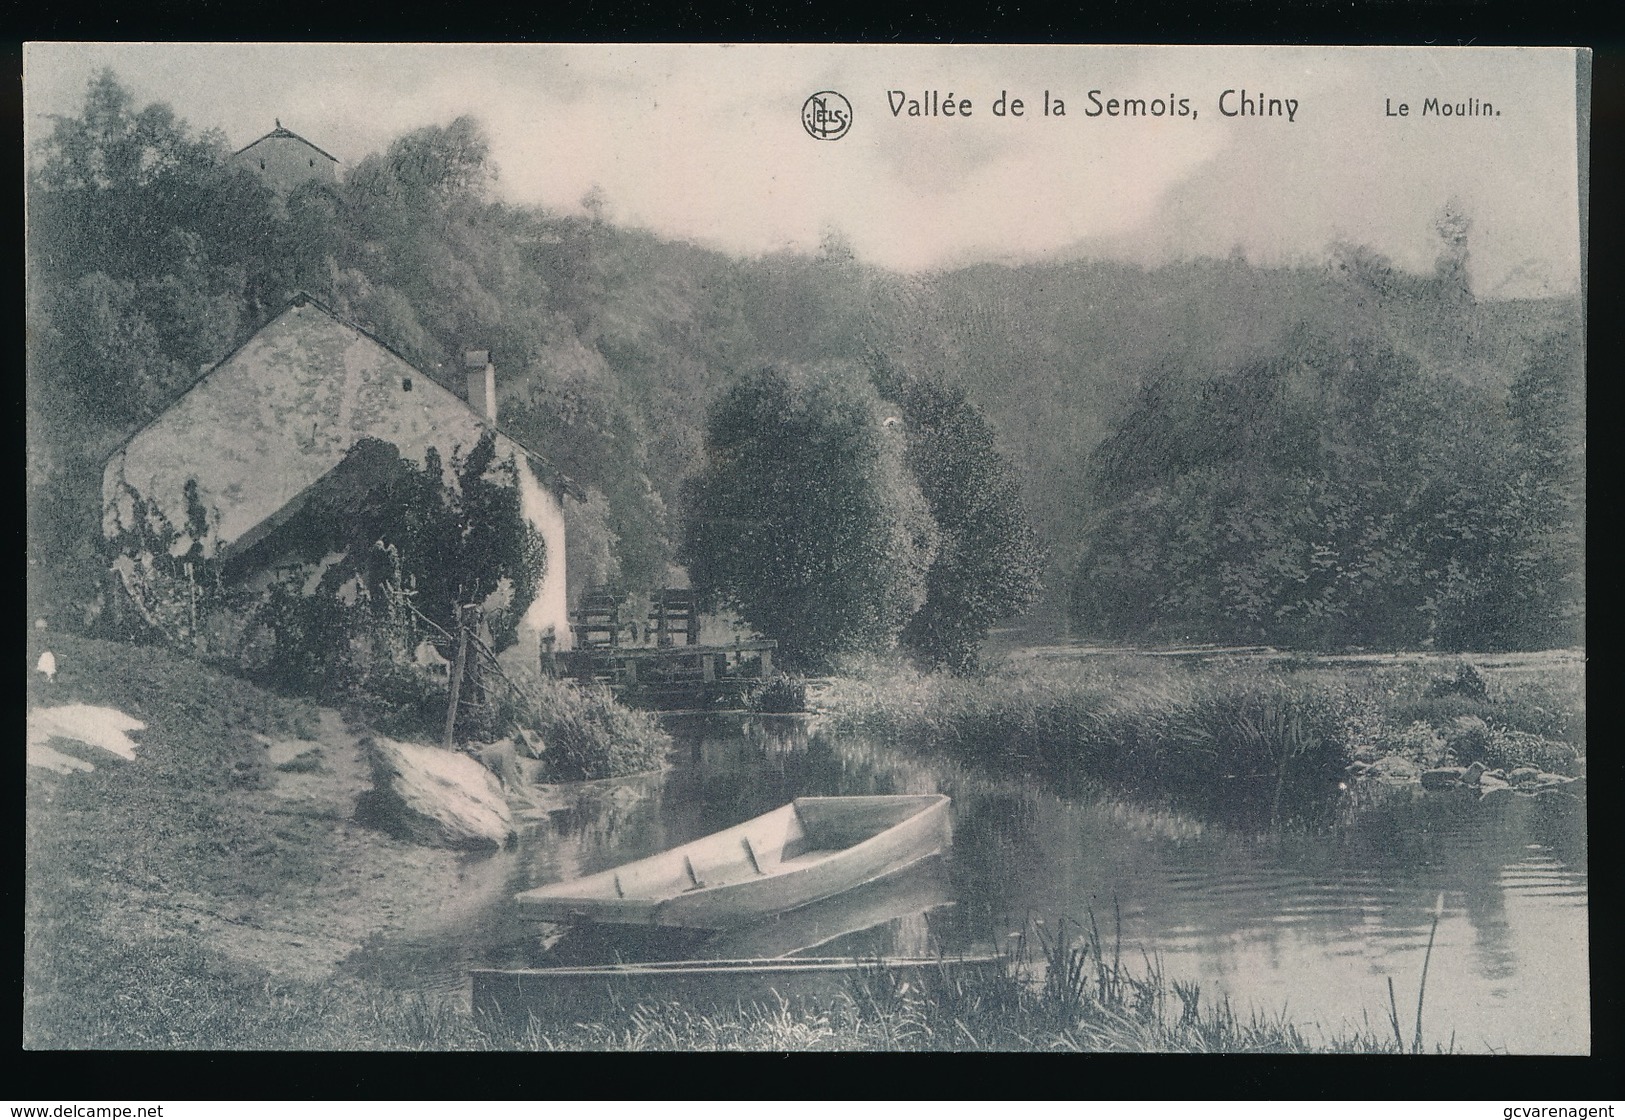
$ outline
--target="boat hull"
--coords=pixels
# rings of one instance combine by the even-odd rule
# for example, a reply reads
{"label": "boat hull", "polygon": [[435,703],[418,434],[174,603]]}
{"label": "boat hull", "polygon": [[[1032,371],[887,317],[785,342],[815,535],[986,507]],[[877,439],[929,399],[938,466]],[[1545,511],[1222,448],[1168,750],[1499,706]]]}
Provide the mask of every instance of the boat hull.
{"label": "boat hull", "polygon": [[990,975],[1005,967],[1004,960],[991,954],[955,958],[916,958],[864,961],[842,958],[804,958],[689,961],[573,968],[472,971],[472,1002],[476,1013],[522,1022],[531,1018],[563,1022],[597,1019],[640,1005],[678,1005],[698,1011],[754,1005],[803,1009],[825,1007],[852,994],[854,984],[884,980],[896,989],[906,982],[916,991],[969,974]]}
{"label": "boat hull", "polygon": [[854,943],[867,946],[855,955],[924,955],[924,945],[893,944],[891,937],[876,932],[878,928],[955,905],[945,856],[929,856],[896,872],[827,898],[726,930],[703,930],[650,925],[575,923],[548,939],[546,967],[576,967],[609,963],[714,959],[764,959],[790,957],[854,955],[848,950],[825,951],[827,947],[865,933],[877,935]]}
{"label": "boat hull", "polygon": [[[729,929],[832,897],[898,871],[947,848],[952,841],[949,798],[941,795],[805,799],[731,829],[575,883],[557,884],[518,894],[515,902],[522,917],[551,922],[584,921],[712,930]],[[642,880],[671,874],[681,860],[692,881],[687,888],[652,892],[622,891]],[[796,851],[804,833],[828,844],[852,841],[826,850]],[[723,882],[707,882],[713,874]]]}

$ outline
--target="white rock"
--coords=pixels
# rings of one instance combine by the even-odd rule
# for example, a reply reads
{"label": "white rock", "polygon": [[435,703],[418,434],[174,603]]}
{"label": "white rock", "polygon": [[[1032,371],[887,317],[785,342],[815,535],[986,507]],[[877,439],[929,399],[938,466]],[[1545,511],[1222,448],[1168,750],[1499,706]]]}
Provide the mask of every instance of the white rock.
{"label": "white rock", "polygon": [[473,758],[463,753],[376,737],[366,741],[366,753],[373,770],[375,807],[389,826],[407,838],[428,845],[463,848],[500,848],[516,836],[511,811],[495,775]]}
{"label": "white rock", "polygon": [[116,709],[79,704],[31,710],[27,718],[27,735],[29,745],[42,744],[55,737],[81,742],[101,749],[126,760],[135,760],[137,746],[125,732],[144,730],[146,725]]}
{"label": "white rock", "polygon": [[53,681],[57,670],[56,660],[52,651],[46,650],[41,654],[36,667],[38,671],[45,675],[47,679]]}

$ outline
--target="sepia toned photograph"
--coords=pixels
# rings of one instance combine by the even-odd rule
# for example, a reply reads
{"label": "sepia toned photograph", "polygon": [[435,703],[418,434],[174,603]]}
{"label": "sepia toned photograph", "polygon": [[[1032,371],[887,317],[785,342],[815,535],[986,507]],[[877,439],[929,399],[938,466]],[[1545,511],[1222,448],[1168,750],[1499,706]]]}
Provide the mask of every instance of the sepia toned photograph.
{"label": "sepia toned photograph", "polygon": [[1587,196],[1591,52],[1572,48],[29,42],[23,52],[26,289],[27,731],[22,1045],[32,1051],[957,1051],[1468,1055],[1590,1055],[1585,578]]}

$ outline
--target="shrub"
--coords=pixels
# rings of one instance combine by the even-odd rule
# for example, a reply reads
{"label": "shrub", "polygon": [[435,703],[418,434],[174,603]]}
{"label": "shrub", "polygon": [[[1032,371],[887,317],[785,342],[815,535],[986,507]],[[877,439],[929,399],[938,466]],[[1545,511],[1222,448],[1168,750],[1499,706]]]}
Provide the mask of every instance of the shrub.
{"label": "shrub", "polygon": [[1431,764],[1442,762],[1446,748],[1446,739],[1429,722],[1417,720],[1401,728],[1385,728],[1377,734],[1376,746],[1383,755],[1399,755],[1406,758]]}
{"label": "shrub", "polygon": [[1586,743],[1585,691],[1583,678],[1576,678],[1563,684],[1555,681],[1523,681],[1500,688],[1494,698],[1492,721],[1501,726],[1572,744],[1583,751]]}
{"label": "shrub", "polygon": [[659,767],[672,740],[653,716],[621,705],[606,688],[598,685],[584,686],[572,681],[544,680],[525,686],[525,699],[514,704],[511,712],[518,721],[540,732],[544,745],[543,760],[548,777],[557,781],[588,780],[625,775]]}
{"label": "shrub", "polygon": [[269,634],[273,640],[263,665],[254,667],[273,685],[286,692],[333,699],[334,687],[343,674],[341,664],[349,652],[351,632],[354,626],[351,609],[331,597],[301,593],[302,578],[296,575],[278,581],[269,587],[253,612],[252,624]]}
{"label": "shrub", "polygon": [[747,698],[748,707],[754,711],[765,713],[797,713],[807,711],[806,700],[807,690],[805,681],[798,677],[780,675],[751,691]]}
{"label": "shrub", "polygon": [[401,739],[426,738],[437,741],[443,732],[448,700],[448,687],[445,678],[436,679],[414,668],[385,661],[371,666],[367,672],[349,681],[346,698],[374,728],[388,736]]}
{"label": "shrub", "polygon": [[1451,756],[1460,764],[1479,762],[1490,768],[1510,769],[1522,766],[1530,766],[1549,771],[1562,771],[1571,767],[1580,754],[1574,746],[1523,731],[1488,725],[1481,720],[1462,719],[1452,730],[1447,739]]}
{"label": "shrub", "polygon": [[1342,700],[1335,691],[1317,689],[1268,677],[1255,682],[1222,683],[1198,695],[1176,718],[1179,731],[1170,764],[1187,773],[1162,775],[1162,784],[1172,788],[1214,792],[1239,779],[1254,796],[1260,809],[1267,794],[1271,819],[1280,815],[1283,807],[1314,805],[1336,787],[1336,778],[1350,760]]}
{"label": "shrub", "polygon": [[1500,728],[1493,728],[1482,761],[1490,768],[1511,769],[1523,766],[1531,766],[1544,771],[1562,771],[1570,769],[1578,758],[1578,752],[1571,745],[1524,732]]}
{"label": "shrub", "polygon": [[1487,683],[1475,667],[1464,662],[1457,666],[1454,678],[1434,681],[1428,686],[1427,693],[1428,697],[1440,697],[1454,694],[1464,696],[1476,701],[1487,701],[1489,697]]}
{"label": "shrub", "polygon": [[1488,701],[1452,691],[1441,694],[1430,694],[1420,698],[1394,704],[1386,714],[1391,723],[1402,726],[1422,722],[1436,728],[1446,728],[1465,718],[1488,719],[1493,708]]}
{"label": "shrub", "polygon": [[1458,762],[1465,764],[1484,760],[1489,751],[1493,735],[1492,730],[1484,720],[1475,716],[1464,716],[1456,721],[1446,734],[1445,739],[1451,757]]}

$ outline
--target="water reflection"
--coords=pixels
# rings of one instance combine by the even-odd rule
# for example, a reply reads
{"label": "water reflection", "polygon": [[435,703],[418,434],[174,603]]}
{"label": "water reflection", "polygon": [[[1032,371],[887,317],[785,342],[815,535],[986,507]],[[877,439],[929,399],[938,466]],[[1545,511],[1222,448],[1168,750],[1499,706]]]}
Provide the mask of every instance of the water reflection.
{"label": "water reflection", "polygon": [[[500,904],[459,934],[455,951],[442,946],[441,973],[452,976],[468,967],[685,956],[774,956],[815,947],[819,955],[925,955],[984,949],[1038,918],[1078,934],[1095,921],[1109,944],[1121,931],[1125,960],[1155,959],[1169,977],[1200,981],[1204,992],[1273,1012],[1285,1007],[1300,1026],[1332,1033],[1386,1020],[1388,977],[1411,1007],[1438,895],[1446,901],[1427,980],[1427,1037],[1470,1051],[1585,1052],[1589,1047],[1585,806],[1577,801],[1517,798],[1483,803],[1403,789],[1371,792],[1325,827],[1240,833],[1164,807],[1133,805],[1082,786],[1065,798],[1033,782],[990,780],[945,762],[901,756],[881,743],[823,733],[804,717],[675,717],[673,767],[661,775],[575,788],[565,802],[538,814],[513,861],[512,891],[590,873],[709,834],[802,796],[942,792],[954,797],[955,843],[949,856],[881,885],[723,937],[670,939],[610,930],[578,930],[549,948]],[[411,965],[433,973],[427,948]]]}

